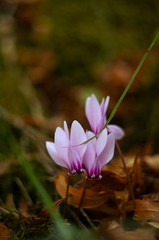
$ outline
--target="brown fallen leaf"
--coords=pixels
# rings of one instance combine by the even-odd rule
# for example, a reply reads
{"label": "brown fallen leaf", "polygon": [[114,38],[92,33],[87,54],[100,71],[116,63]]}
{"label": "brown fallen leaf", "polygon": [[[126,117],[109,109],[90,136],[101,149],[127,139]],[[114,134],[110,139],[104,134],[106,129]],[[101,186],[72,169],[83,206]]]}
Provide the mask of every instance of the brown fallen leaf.
{"label": "brown fallen leaf", "polygon": [[1,221],[0,224],[0,240],[7,240],[10,236],[14,235],[13,234],[12,230],[8,229],[7,225],[6,227]]}
{"label": "brown fallen leaf", "polygon": [[126,177],[122,177],[112,172],[108,171],[102,171],[102,179],[98,181],[95,180],[94,183],[92,180],[92,185],[94,186],[90,188],[94,190],[97,189],[99,189],[104,191],[104,190],[108,191],[108,188],[110,191],[110,189],[114,191],[120,191],[124,190],[127,183],[127,179]]}
{"label": "brown fallen leaf", "polygon": [[149,194],[142,196],[146,199],[148,199],[154,201],[159,202],[159,193],[151,193],[153,194]]}
{"label": "brown fallen leaf", "polygon": [[115,216],[119,215],[119,210],[117,206],[116,207],[115,202],[112,207],[112,203],[110,207],[110,204],[107,202],[103,204],[96,208],[95,209],[96,212],[104,214],[111,216]]}
{"label": "brown fallen leaf", "polygon": [[135,219],[139,219],[143,221],[159,222],[159,202],[156,202],[148,199],[144,199],[140,200],[138,199],[136,200],[135,201],[135,213],[134,217]]}
{"label": "brown fallen leaf", "polygon": [[148,222],[148,226],[149,225],[157,229],[159,229],[159,222]]}
{"label": "brown fallen leaf", "polygon": [[[91,190],[96,192],[103,191],[107,191],[111,190],[116,191],[123,191],[125,188],[127,182],[127,178],[126,177],[122,177],[112,172],[108,171],[102,171],[102,179],[88,179],[87,186],[87,188]],[[79,188],[84,186],[85,179],[84,178],[80,181],[78,181],[74,187]]]}
{"label": "brown fallen leaf", "polygon": [[122,226],[115,221],[110,222],[106,219],[103,219],[100,224],[99,227],[99,232],[106,238],[104,239],[111,240],[148,240],[155,240],[155,233],[154,229],[145,228],[141,228],[129,231],[125,230]]}
{"label": "brown fallen leaf", "polygon": [[29,216],[28,212],[29,208],[28,203],[26,200],[27,199],[22,198],[20,202],[18,210],[20,211],[21,215],[26,216],[24,217],[28,217]]}
{"label": "brown fallen leaf", "polygon": [[[113,194],[112,190],[104,191],[100,191],[96,192],[89,189],[86,189],[85,192],[84,199],[83,199],[81,207],[84,208],[95,208],[101,205]],[[83,188],[82,187],[78,188],[75,188],[71,186],[69,186],[69,191],[68,204],[70,204],[74,206],[74,207],[78,207],[83,192]],[[61,197],[64,198],[66,197],[66,191],[67,185],[66,178],[62,175],[60,175],[55,178],[55,185],[58,192]]]}
{"label": "brown fallen leaf", "polygon": [[[120,157],[117,157],[108,164],[106,164],[103,168],[103,170],[109,171],[114,173],[120,176],[125,177],[126,175],[126,173],[124,169],[123,164]],[[127,167],[129,171],[129,172],[133,171],[135,161],[135,157],[137,156],[130,154],[132,155],[128,155],[124,156],[124,159]],[[139,163],[137,164],[140,164],[141,158],[139,155],[137,162]]]}
{"label": "brown fallen leaf", "polygon": [[159,172],[159,154],[157,154],[153,156],[144,156],[143,164],[144,162],[149,168],[155,172]]}

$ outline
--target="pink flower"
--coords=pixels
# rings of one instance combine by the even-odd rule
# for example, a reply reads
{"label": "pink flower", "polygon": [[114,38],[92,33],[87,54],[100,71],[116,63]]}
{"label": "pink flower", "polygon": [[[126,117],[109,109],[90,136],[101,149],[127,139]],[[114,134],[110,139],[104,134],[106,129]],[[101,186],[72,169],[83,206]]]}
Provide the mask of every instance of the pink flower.
{"label": "pink flower", "polygon": [[64,122],[64,131],[62,128],[58,127],[56,128],[55,135],[55,142],[46,142],[46,147],[51,157],[55,162],[57,164],[63,167],[68,168],[70,173],[78,173],[83,171],[83,164],[82,159],[87,147],[87,144],[82,144],[84,145],[76,146],[86,141],[87,139],[86,134],[84,130],[78,121],[73,121],[72,126],[71,124],[70,137],[69,134],[68,127],[66,122]]}
{"label": "pink flower", "polygon": [[[101,104],[100,105],[94,94],[92,94],[90,98],[89,96],[86,101],[86,105],[85,110],[86,116],[93,132],[96,134],[103,128],[106,122],[106,113],[108,106],[109,102],[109,98],[108,96],[105,100],[103,97]],[[116,140],[120,139],[124,136],[124,132],[119,126],[110,124],[107,126],[107,130],[110,132],[114,133],[115,137]]]}
{"label": "pink flower", "polygon": [[[86,169],[88,178],[102,178],[101,173],[103,166],[109,162],[112,158],[114,154],[115,143],[115,139],[114,134],[110,133],[109,135],[106,129],[104,129],[100,134],[99,136],[93,139],[87,143],[87,148],[84,154],[83,159],[83,163]],[[89,131],[88,133],[87,131],[87,138],[89,139],[95,135],[95,134]]]}

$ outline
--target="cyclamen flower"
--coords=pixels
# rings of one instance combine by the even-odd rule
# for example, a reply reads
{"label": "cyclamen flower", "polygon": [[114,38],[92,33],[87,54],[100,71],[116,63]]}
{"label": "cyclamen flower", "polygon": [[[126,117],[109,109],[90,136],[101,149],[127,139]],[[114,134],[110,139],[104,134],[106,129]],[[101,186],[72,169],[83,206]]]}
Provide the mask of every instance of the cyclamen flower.
{"label": "cyclamen flower", "polygon": [[[106,129],[104,129],[97,138],[92,139],[92,140],[87,143],[87,148],[83,157],[83,163],[86,169],[88,178],[102,178],[101,173],[103,166],[109,162],[112,158],[114,154],[115,142],[115,138],[114,134],[110,133],[109,135]],[[89,131],[89,132],[86,133],[88,139],[92,138],[95,134]]]}
{"label": "cyclamen flower", "polygon": [[[106,122],[106,112],[108,107],[109,101],[109,96],[105,99],[103,98],[101,103],[100,105],[94,94],[92,94],[90,98],[89,96],[86,101],[86,105],[85,110],[86,116],[93,132],[96,134],[103,128]],[[110,132],[114,133],[116,139],[118,140],[122,138],[124,134],[124,132],[119,126],[111,124],[110,123],[107,127],[108,132]]]}
{"label": "cyclamen flower", "polygon": [[83,164],[82,159],[88,145],[84,144],[79,146],[76,146],[87,140],[86,134],[84,130],[78,121],[73,121],[72,126],[71,124],[70,137],[69,134],[68,127],[66,122],[64,122],[64,131],[62,128],[58,127],[56,128],[55,135],[55,142],[46,142],[46,147],[51,157],[55,162],[57,164],[63,167],[68,168],[70,173],[75,174],[73,173],[78,173],[83,171]]}

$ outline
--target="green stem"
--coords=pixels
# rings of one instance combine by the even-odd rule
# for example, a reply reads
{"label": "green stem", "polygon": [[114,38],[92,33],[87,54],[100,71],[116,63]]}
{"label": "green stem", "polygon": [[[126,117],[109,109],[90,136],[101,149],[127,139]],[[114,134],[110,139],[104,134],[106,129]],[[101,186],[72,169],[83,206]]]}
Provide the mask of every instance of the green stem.
{"label": "green stem", "polygon": [[81,145],[90,141],[99,135],[107,126],[114,116],[119,106],[124,98],[130,87],[133,82],[133,81],[140,70],[148,55],[159,38],[159,32],[157,32],[156,36],[155,36],[150,45],[145,53],[143,57],[139,63],[132,76],[126,87],[123,92],[115,106],[110,115],[106,123],[102,129],[93,137],[82,143]]}
{"label": "green stem", "polygon": [[130,80],[123,92],[117,103],[114,108],[109,117],[105,125],[102,130],[106,127],[114,116],[119,106],[124,98],[130,87],[132,83],[142,66],[146,59],[152,48],[155,44],[159,37],[159,31],[153,40],[149,47],[145,53],[143,57],[139,63]]}

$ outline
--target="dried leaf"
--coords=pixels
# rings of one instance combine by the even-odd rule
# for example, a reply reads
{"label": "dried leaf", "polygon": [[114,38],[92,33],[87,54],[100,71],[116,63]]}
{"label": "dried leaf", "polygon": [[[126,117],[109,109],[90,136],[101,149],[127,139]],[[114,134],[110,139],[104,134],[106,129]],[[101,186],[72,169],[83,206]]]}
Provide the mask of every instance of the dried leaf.
{"label": "dried leaf", "polygon": [[[106,202],[95,209],[97,213],[98,212],[101,212],[99,213],[105,214],[111,216],[115,216],[119,214],[119,210],[115,203],[110,202],[112,203],[111,205],[108,201]],[[112,200],[111,198],[110,201]]]}
{"label": "dried leaf", "polygon": [[148,222],[149,225],[157,229],[159,229],[159,222]]}
{"label": "dried leaf", "polygon": [[22,215],[26,217],[30,216],[29,215],[28,212],[29,208],[28,203],[26,200],[26,199],[23,198],[20,202],[19,206],[19,210],[21,214]]}
{"label": "dried leaf", "polygon": [[[86,189],[83,201],[81,207],[84,208],[95,208],[101,205],[112,195],[112,191],[106,191],[108,192],[102,191],[96,192],[89,189]],[[71,186],[69,186],[69,191],[68,204],[70,204],[76,207],[78,207],[83,192],[83,188],[75,188]],[[60,175],[61,176],[57,176],[55,180],[55,185],[57,190],[59,194],[62,198],[65,198],[66,194],[66,190],[67,186],[66,180],[64,176]]]}
{"label": "dried leaf", "polygon": [[106,186],[109,189],[111,189],[115,191],[119,191],[124,190],[127,182],[127,178],[126,177],[122,177],[112,172],[108,171],[103,171],[102,174],[102,178],[100,182],[99,181],[100,185]]}
{"label": "dried leaf", "polygon": [[[118,157],[116,158],[108,164],[105,165],[103,169],[104,170],[106,170],[114,173],[120,176],[121,176],[125,177],[126,175],[123,165],[123,164],[120,157]],[[129,170],[129,171],[133,170],[134,163],[135,159],[135,155],[126,155],[128,156],[124,156],[124,158],[126,165]],[[140,157],[139,157],[137,162],[140,163],[141,160]]]}
{"label": "dried leaf", "polygon": [[152,201],[148,199],[138,200],[140,199],[136,200],[135,201],[135,215],[134,217],[141,220],[146,221],[159,222],[159,203],[157,202]]}
{"label": "dried leaf", "polygon": [[111,222],[111,223],[106,219],[105,219],[101,221],[99,228],[99,230],[105,238],[105,239],[112,240],[149,240],[155,240],[155,231],[151,229],[148,228],[148,229],[143,228],[134,230],[135,231],[128,231],[124,230],[122,226],[115,221]]}
{"label": "dried leaf", "polygon": [[[88,180],[87,187],[88,188],[96,192],[103,191],[107,191],[111,190],[116,191],[120,191],[124,190],[127,182],[127,178],[126,177],[122,177],[112,172],[108,171],[102,171],[102,179],[98,180],[99,179],[92,179]],[[84,179],[81,180],[83,181],[79,181],[75,186],[76,187],[82,187],[84,184]]]}
{"label": "dried leaf", "polygon": [[12,237],[13,233],[9,228],[8,230],[7,226],[5,226],[1,221],[0,223],[0,239],[3,240],[7,240],[11,235]]}
{"label": "dried leaf", "polygon": [[144,163],[151,169],[156,172],[159,172],[159,154],[157,154],[153,156],[145,156],[144,159]]}
{"label": "dried leaf", "polygon": [[144,198],[147,199],[154,201],[159,202],[159,193],[154,193],[145,195],[144,194]]}

